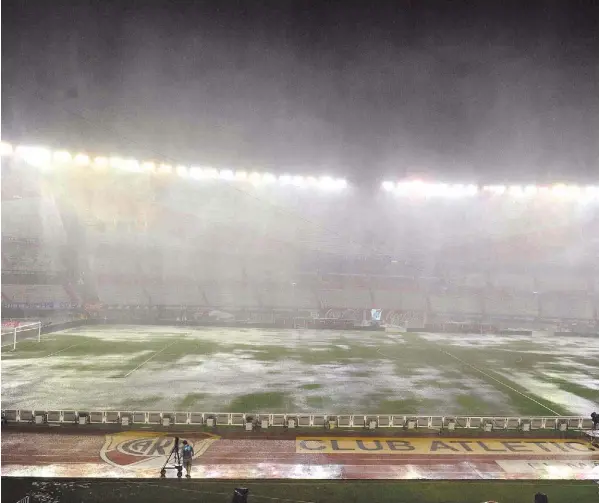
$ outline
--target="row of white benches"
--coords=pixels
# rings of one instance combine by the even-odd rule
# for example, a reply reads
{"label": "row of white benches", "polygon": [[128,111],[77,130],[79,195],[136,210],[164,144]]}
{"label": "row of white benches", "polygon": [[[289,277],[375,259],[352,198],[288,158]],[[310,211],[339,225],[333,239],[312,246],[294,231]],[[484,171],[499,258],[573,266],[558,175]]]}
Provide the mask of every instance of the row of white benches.
{"label": "row of white benches", "polygon": [[101,424],[180,425],[249,427],[248,425],[264,427],[335,428],[353,428],[360,427],[373,429],[380,428],[429,429],[482,429],[486,431],[501,430],[519,430],[523,431],[542,430],[566,431],[571,429],[578,430],[590,430],[593,426],[592,419],[575,416],[542,417],[443,416],[358,414],[354,415],[338,415],[295,413],[280,414],[262,413],[224,413],[141,411],[125,411],[21,410],[2,410],[3,419],[9,423],[66,424]]}

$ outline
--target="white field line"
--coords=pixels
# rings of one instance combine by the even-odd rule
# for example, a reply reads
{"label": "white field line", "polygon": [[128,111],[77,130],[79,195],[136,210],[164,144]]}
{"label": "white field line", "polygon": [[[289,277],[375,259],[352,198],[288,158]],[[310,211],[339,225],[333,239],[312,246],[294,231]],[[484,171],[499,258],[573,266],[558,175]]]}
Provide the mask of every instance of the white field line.
{"label": "white field line", "polygon": [[495,381],[501,385],[517,393],[540,406],[549,411],[556,416],[560,416],[560,414],[541,403],[529,396],[521,392],[496,378],[471,364],[448,352],[443,350],[439,350],[443,353],[455,359],[461,363],[469,367],[491,379]]}
{"label": "white field line", "polygon": [[166,346],[159,351],[155,352],[152,356],[143,362],[135,368],[123,376],[122,378],[126,378],[127,377],[140,368],[159,354],[166,350],[168,348],[179,342],[180,341],[174,341],[174,342]]}
{"label": "white field line", "polygon": [[81,345],[79,344],[76,344],[72,345],[50,354],[44,356],[43,358],[49,357],[60,353],[69,349]]}

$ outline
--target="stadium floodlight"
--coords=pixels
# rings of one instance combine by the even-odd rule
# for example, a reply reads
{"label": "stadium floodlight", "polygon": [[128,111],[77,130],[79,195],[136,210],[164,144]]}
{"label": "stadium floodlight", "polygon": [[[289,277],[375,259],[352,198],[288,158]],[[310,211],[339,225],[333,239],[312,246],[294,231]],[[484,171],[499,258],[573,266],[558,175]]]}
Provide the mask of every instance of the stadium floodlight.
{"label": "stadium floodlight", "polygon": [[347,186],[347,182],[343,179],[334,179],[328,176],[325,176],[318,179],[318,186],[320,189],[329,191],[340,190]]}
{"label": "stadium floodlight", "polygon": [[202,178],[203,178],[203,172],[202,168],[198,167],[191,167],[189,170],[189,176],[194,179],[198,180]]}
{"label": "stadium floodlight", "polygon": [[507,189],[505,185],[488,185],[483,187],[483,191],[489,192],[495,195],[503,195],[506,191]]}
{"label": "stadium floodlight", "polygon": [[76,165],[82,166],[86,166],[90,164],[90,160],[88,155],[82,153],[78,153],[74,158],[74,161]]}
{"label": "stadium floodlight", "polygon": [[3,157],[8,156],[12,156],[13,154],[13,148],[11,144],[6,142],[1,142],[0,145],[0,155]]}
{"label": "stadium floodlight", "polygon": [[261,174],[256,172],[252,172],[249,176],[249,180],[252,184],[257,185],[263,180],[263,178]]}
{"label": "stadium floodlight", "polygon": [[304,187],[306,183],[304,178],[305,177],[297,175],[299,176],[294,176],[292,182],[293,185],[299,188]]}
{"label": "stadium floodlight", "polygon": [[111,157],[109,160],[109,164],[111,168],[119,169],[123,169],[124,165],[123,159],[119,157]]}
{"label": "stadium floodlight", "polygon": [[109,163],[107,158],[105,157],[99,156],[94,158],[93,162],[93,166],[103,168],[107,167]]}
{"label": "stadium floodlight", "polygon": [[514,185],[509,187],[508,192],[511,196],[517,197],[525,195],[524,194],[524,190],[522,186],[516,185]]}
{"label": "stadium floodlight", "polygon": [[72,155],[67,151],[62,150],[64,151],[55,151],[53,154],[53,161],[57,163],[67,163],[71,162],[72,158]]}
{"label": "stadium floodlight", "polygon": [[210,179],[218,179],[220,175],[218,170],[214,168],[209,167],[203,169],[204,177]]}
{"label": "stadium floodlight", "polygon": [[382,189],[388,192],[392,192],[394,190],[395,186],[395,185],[393,182],[389,181],[383,181],[381,187],[382,185]]}
{"label": "stadium floodlight", "polygon": [[21,158],[28,163],[34,166],[39,167],[49,167],[52,158],[50,150],[43,147],[29,146],[18,146],[15,152],[17,156]]}
{"label": "stadium floodlight", "polygon": [[538,187],[534,185],[527,185],[524,189],[524,191],[525,195],[529,196],[533,196],[537,194],[539,191]]}
{"label": "stadium floodlight", "polygon": [[465,194],[468,196],[475,196],[479,193],[479,189],[477,185],[471,184],[470,184],[466,186],[465,190]]}
{"label": "stadium floodlight", "polygon": [[143,172],[154,173],[156,170],[156,164],[150,161],[146,161],[141,164],[141,169]]}
{"label": "stadium floodlight", "polygon": [[176,168],[176,171],[177,175],[183,178],[185,178],[188,176],[189,172],[187,167],[182,165],[178,165]]}
{"label": "stadium floodlight", "polygon": [[586,186],[584,189],[584,196],[587,201],[593,200],[595,199],[599,199],[599,187],[595,186]]}
{"label": "stadium floodlight", "polygon": [[270,184],[275,183],[277,179],[276,178],[273,174],[269,173],[264,173],[262,177],[263,182],[266,183]]}
{"label": "stadium floodlight", "polygon": [[235,180],[242,181],[243,181],[247,180],[248,176],[247,172],[242,170],[239,170],[234,173]]}
{"label": "stadium floodlight", "polygon": [[139,172],[141,171],[139,161],[132,159],[122,160],[122,169],[126,171],[133,172]]}
{"label": "stadium floodlight", "polygon": [[163,174],[171,174],[173,170],[172,166],[167,164],[160,164],[158,171]]}
{"label": "stadium floodlight", "polygon": [[289,175],[280,175],[278,179],[281,184],[283,185],[287,185],[292,183],[292,177]]}
{"label": "stadium floodlight", "polygon": [[219,178],[223,180],[234,180],[235,176],[232,170],[225,169],[219,171]]}

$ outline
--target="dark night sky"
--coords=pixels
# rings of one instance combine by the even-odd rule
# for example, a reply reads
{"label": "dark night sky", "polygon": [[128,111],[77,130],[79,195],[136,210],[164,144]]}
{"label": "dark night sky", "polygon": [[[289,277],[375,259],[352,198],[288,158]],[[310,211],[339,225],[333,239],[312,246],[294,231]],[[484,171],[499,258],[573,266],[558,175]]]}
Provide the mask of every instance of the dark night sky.
{"label": "dark night sky", "polygon": [[423,171],[447,180],[503,181],[588,180],[599,179],[599,2],[573,0],[538,2],[457,1],[337,2],[198,2],[191,5],[181,2],[88,2],[4,0],[2,4],[2,132],[4,140],[34,142],[64,147],[204,164],[307,174],[331,173],[361,182]]}

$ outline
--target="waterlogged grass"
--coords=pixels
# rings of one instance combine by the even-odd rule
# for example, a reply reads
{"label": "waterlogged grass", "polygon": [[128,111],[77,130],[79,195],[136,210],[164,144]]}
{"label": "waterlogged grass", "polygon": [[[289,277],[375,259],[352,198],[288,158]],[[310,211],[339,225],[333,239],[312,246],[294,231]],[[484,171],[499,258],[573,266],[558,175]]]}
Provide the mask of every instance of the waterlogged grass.
{"label": "waterlogged grass", "polygon": [[300,386],[302,389],[307,390],[315,390],[319,389],[323,387],[323,385],[318,383],[311,383],[307,384],[304,384]]}
{"label": "waterlogged grass", "polygon": [[266,392],[262,393],[254,393],[242,395],[237,397],[230,402],[228,408],[228,412],[248,412],[280,411],[287,411],[291,410],[293,401],[286,393],[278,392]]}
{"label": "waterlogged grass", "polygon": [[[562,390],[594,402],[599,404],[599,389],[594,389],[584,386],[584,382],[578,384],[562,378],[543,376],[542,379],[557,386]],[[599,373],[599,366],[598,368],[598,375]]]}
{"label": "waterlogged grass", "polygon": [[[100,391],[114,403],[101,404],[107,408],[130,406],[202,411],[207,407],[237,412],[287,412],[307,409],[312,412],[402,414],[551,415],[549,409],[561,414],[572,413],[553,401],[549,393],[539,396],[524,388],[509,371],[526,375],[540,382],[550,382],[561,390],[590,401],[599,402],[599,392],[580,383],[546,375],[550,371],[563,376],[579,362],[583,365],[576,373],[593,377],[592,370],[599,367],[599,352],[590,345],[584,356],[574,342],[572,352],[556,350],[547,339],[489,338],[489,345],[471,336],[440,336],[436,338],[417,334],[388,335],[383,333],[235,330],[149,329],[130,327],[90,327],[42,337],[42,342],[27,341],[18,345],[16,351],[2,353],[3,397],[7,406],[17,402],[20,406],[43,407],[55,396],[48,392],[48,383],[69,393],[69,407],[87,407],[85,400]],[[35,380],[29,371],[31,367],[43,369],[44,381]],[[146,390],[149,396],[140,398],[138,390]],[[74,381],[66,386],[69,375]],[[195,390],[211,390],[209,394]]]}
{"label": "waterlogged grass", "polygon": [[119,407],[121,410],[125,409],[134,410],[150,410],[165,398],[161,395],[155,395],[153,396],[142,397],[136,398],[131,398],[123,401]]}
{"label": "waterlogged grass", "polygon": [[208,394],[202,393],[188,393],[183,399],[178,402],[177,406],[177,410],[186,411],[200,410],[203,402],[206,398]]}

